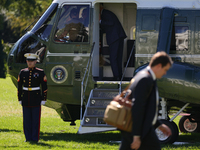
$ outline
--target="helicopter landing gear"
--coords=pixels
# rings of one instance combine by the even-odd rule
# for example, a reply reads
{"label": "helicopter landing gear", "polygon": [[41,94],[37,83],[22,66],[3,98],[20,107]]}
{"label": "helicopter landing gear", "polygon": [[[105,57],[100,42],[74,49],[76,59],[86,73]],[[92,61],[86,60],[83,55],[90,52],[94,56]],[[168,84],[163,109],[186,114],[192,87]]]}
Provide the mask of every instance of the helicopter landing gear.
{"label": "helicopter landing gear", "polygon": [[190,117],[192,116],[182,116],[180,120],[179,121],[179,127],[180,131],[184,133],[188,133],[199,132],[200,130],[200,124],[199,122],[191,121],[194,119]]}
{"label": "helicopter landing gear", "polygon": [[190,104],[188,103],[187,103],[174,115],[171,119],[168,117],[166,101],[163,97],[160,102],[161,110],[159,111],[160,115],[161,122],[169,127],[171,130],[172,135],[170,136],[163,135],[165,134],[157,128],[155,131],[157,135],[160,142],[160,143],[165,144],[172,143],[176,141],[179,135],[179,131],[177,126],[174,122],[173,120]]}
{"label": "helicopter landing gear", "polygon": [[158,128],[155,130],[159,140],[161,144],[166,144],[166,143],[170,144],[175,142],[177,139],[179,135],[179,131],[177,126],[173,121],[171,122],[167,120],[163,120],[162,118],[161,122],[166,125],[171,129],[171,133],[173,133],[169,136],[164,135],[163,132],[158,129]]}

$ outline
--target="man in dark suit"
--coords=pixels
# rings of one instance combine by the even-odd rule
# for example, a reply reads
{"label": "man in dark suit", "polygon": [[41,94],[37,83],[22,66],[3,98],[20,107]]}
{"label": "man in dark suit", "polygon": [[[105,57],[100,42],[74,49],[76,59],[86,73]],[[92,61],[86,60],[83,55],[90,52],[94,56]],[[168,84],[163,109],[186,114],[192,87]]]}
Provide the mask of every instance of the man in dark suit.
{"label": "man in dark suit", "polygon": [[[18,77],[18,100],[21,105],[22,105],[23,111],[23,127],[26,140],[26,142],[38,142],[39,138],[40,130],[40,123],[41,109],[41,105],[44,105],[46,101],[47,95],[47,79],[45,74],[43,70],[35,67],[35,65],[37,61],[38,55],[30,53],[26,53],[24,56],[26,57],[27,61],[28,68],[22,69],[19,74]],[[40,91],[40,84],[42,89]]]}
{"label": "man in dark suit", "polygon": [[132,80],[134,80],[130,87],[131,93],[131,98],[133,102],[132,111],[132,116],[133,122],[132,129],[132,133],[122,131],[122,140],[120,150],[129,150],[133,149],[138,150],[159,150],[161,149],[159,141],[155,132],[155,128],[159,128],[163,133],[167,135],[171,135],[171,130],[167,126],[163,124],[158,120],[157,121],[158,107],[159,99],[157,87],[156,83],[156,79],[158,79],[165,75],[173,63],[170,57],[164,52],[157,52],[152,58],[150,62],[148,67],[140,71],[136,75]]}
{"label": "man in dark suit", "polygon": [[116,15],[112,12],[103,8],[103,4],[100,4],[100,26],[103,32],[106,33],[106,38],[108,46],[109,44],[110,57],[110,61],[114,79],[119,80],[121,79],[122,75],[122,61],[123,51],[124,39],[127,37],[123,28],[121,24]]}

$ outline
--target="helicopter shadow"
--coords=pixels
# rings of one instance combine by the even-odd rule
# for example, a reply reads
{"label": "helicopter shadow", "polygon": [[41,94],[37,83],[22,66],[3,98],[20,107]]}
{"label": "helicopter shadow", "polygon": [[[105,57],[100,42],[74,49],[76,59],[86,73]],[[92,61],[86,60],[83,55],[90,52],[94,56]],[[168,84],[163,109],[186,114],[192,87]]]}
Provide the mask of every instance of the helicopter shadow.
{"label": "helicopter shadow", "polygon": [[110,143],[108,144],[112,145],[112,143],[108,141],[120,141],[121,139],[121,134],[117,133],[119,132],[113,133],[109,132],[99,133],[83,134],[71,133],[50,133],[44,132],[46,133],[41,132],[43,133],[40,133],[40,139],[44,140],[45,141],[53,140],[58,141],[60,140],[68,142],[72,141],[80,143],[85,143],[89,141],[91,142],[89,143],[98,143],[96,142],[103,143]]}

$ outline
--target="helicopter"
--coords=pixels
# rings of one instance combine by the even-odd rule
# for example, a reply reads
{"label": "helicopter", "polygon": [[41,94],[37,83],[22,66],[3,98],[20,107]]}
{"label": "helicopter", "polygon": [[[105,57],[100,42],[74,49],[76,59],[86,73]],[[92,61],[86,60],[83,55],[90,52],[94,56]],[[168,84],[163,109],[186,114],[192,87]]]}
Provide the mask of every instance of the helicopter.
{"label": "helicopter", "polygon": [[[159,116],[162,121],[169,126],[172,131],[172,135],[168,137],[164,136],[161,132],[156,129],[159,140],[163,143],[173,143],[178,137],[179,130],[173,120],[182,112],[189,114],[180,119],[179,125],[181,132],[196,132],[200,131],[199,117],[200,95],[198,91],[200,87],[200,47],[199,43],[200,39],[200,4],[199,0],[184,0],[186,1],[177,0],[172,1],[162,0],[158,1],[154,0],[76,0],[72,1],[68,0],[54,0],[30,31],[25,34],[15,43],[10,52],[8,58],[8,70],[13,82],[17,87],[17,80],[18,74],[21,69],[27,67],[24,53],[34,53],[38,55],[37,66],[45,71],[48,81],[48,96],[45,106],[55,109],[63,121],[71,122],[71,125],[75,125],[75,121],[81,119],[81,124],[78,133],[80,134],[115,130],[115,128],[106,124],[103,120],[103,115],[106,107],[114,97],[124,89],[135,74],[147,66],[152,56],[158,51],[164,51],[171,56],[174,62],[172,67],[165,76],[158,80],[158,87],[160,98],[160,107]],[[100,29],[99,20],[100,4],[104,3],[104,8],[113,12],[118,18],[122,25],[127,36],[124,40],[123,55],[123,75],[120,81],[111,81],[113,77],[109,56],[109,47],[107,43],[106,36]],[[66,35],[61,34],[66,31],[66,25],[72,23],[71,12],[75,9],[77,10],[76,17],[76,23],[79,29],[76,33],[75,40],[69,31]],[[171,119],[168,115],[171,110],[178,111]],[[86,17],[84,18],[84,12]]]}

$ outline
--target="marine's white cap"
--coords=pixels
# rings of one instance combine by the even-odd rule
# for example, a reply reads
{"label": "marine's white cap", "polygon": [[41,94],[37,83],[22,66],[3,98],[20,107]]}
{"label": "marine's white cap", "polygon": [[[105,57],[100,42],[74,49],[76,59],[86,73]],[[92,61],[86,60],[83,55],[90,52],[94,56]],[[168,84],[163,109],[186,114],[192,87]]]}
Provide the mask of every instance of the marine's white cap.
{"label": "marine's white cap", "polygon": [[23,57],[26,57],[26,60],[37,60],[38,59],[38,55],[31,53],[27,53],[23,55],[25,56]]}

